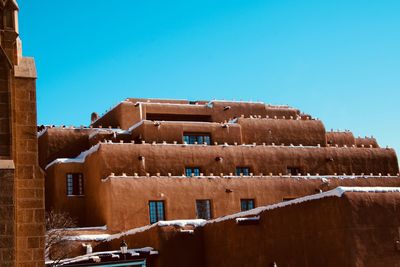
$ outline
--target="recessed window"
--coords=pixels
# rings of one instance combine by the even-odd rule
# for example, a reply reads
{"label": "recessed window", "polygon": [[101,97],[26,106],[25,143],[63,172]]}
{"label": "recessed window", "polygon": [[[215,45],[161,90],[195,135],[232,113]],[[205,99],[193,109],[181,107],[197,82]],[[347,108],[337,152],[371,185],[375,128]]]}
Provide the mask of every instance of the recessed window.
{"label": "recessed window", "polygon": [[287,174],[290,175],[296,175],[301,174],[301,172],[300,168],[296,167],[287,167]]}
{"label": "recessed window", "polygon": [[242,176],[240,175],[247,176],[250,174],[250,168],[248,167],[236,167],[236,176]]}
{"label": "recessed window", "polygon": [[196,167],[186,167],[185,170],[185,175],[189,177],[194,176],[200,176],[200,168]]}
{"label": "recessed window", "polygon": [[149,207],[150,223],[152,224],[165,219],[164,201],[149,201]]}
{"label": "recessed window", "polygon": [[211,201],[209,200],[196,200],[196,215],[198,219],[201,219],[208,220],[212,218],[211,209]]}
{"label": "recessed window", "polygon": [[211,139],[210,134],[199,134],[189,133],[185,133],[182,140],[188,144],[202,144],[206,143],[208,145],[212,144],[211,143]]}
{"label": "recessed window", "polygon": [[13,29],[14,27],[14,11],[13,11],[9,9],[8,9],[4,11],[4,23],[5,27],[9,29]]}
{"label": "recessed window", "polygon": [[241,199],[241,211],[245,211],[250,210],[255,208],[254,201],[254,199]]}
{"label": "recessed window", "polygon": [[68,173],[66,177],[67,177],[67,195],[70,196],[80,196],[84,195],[83,173]]}
{"label": "recessed window", "polygon": [[296,199],[295,197],[284,197],[282,200],[283,202],[290,201]]}

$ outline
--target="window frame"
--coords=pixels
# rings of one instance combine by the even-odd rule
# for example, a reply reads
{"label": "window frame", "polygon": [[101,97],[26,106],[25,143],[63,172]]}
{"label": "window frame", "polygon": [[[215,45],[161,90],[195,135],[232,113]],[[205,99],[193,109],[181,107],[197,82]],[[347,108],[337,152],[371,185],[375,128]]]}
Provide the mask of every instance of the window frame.
{"label": "window frame", "polygon": [[[242,212],[250,210],[256,208],[255,201],[255,199],[253,198],[247,198],[245,199],[240,199],[240,211]],[[249,203],[252,202],[252,208],[249,208]],[[245,203],[246,209],[243,209],[243,203]]]}
{"label": "window frame", "polygon": [[[149,200],[148,202],[149,214],[149,218],[150,224],[153,224],[159,222],[157,221],[161,221],[166,220],[165,205],[165,201],[163,200]],[[152,220],[152,209],[151,204],[154,203],[155,207],[155,221]],[[159,204],[162,203],[162,218],[160,215]]]}
{"label": "window frame", "polygon": [[[194,174],[194,176],[200,176],[201,170],[199,167],[185,167],[185,176],[190,177],[192,177],[192,174]],[[188,175],[188,170],[192,170],[191,171],[190,175]],[[196,173],[197,170],[197,175]]]}
{"label": "window frame", "polygon": [[[182,136],[182,141],[183,143],[192,144],[192,145],[196,143],[197,141],[197,144],[202,145],[205,143],[207,143],[207,145],[211,145],[212,143],[212,138],[211,133],[207,132],[202,133],[194,132],[184,132]],[[198,139],[201,137],[202,138],[202,142]],[[192,142],[191,139],[194,138],[194,139]],[[207,139],[209,140],[206,140]]]}
{"label": "window frame", "polygon": [[[197,199],[195,200],[195,204],[196,218],[198,219],[211,220],[213,218],[213,214],[212,201],[211,199]],[[198,206],[199,208],[198,203],[204,203],[202,202],[208,203],[208,211],[206,208],[206,212],[208,212],[207,216],[204,217],[208,217],[209,218],[200,217]]]}
{"label": "window frame", "polygon": [[[286,174],[289,175],[297,175],[302,174],[302,169],[300,167],[288,166],[287,165],[286,171],[287,169]],[[294,173],[291,171],[295,171],[295,173]]]}
{"label": "window frame", "polygon": [[[247,166],[236,166],[235,172],[236,176],[250,176],[251,170],[251,168]],[[246,174],[242,171],[245,169],[247,169],[247,174]],[[240,170],[240,172],[237,171]]]}
{"label": "window frame", "polygon": [[85,196],[84,183],[84,178],[83,173],[73,172],[75,173],[70,172],[72,173],[66,173],[66,196],[69,197],[80,197]]}

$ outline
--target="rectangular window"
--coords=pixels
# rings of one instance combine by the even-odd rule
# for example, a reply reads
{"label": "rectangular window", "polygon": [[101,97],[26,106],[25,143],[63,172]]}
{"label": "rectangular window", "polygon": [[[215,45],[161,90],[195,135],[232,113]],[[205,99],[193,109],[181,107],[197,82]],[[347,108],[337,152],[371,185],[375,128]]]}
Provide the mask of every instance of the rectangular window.
{"label": "rectangular window", "polygon": [[254,199],[241,199],[241,211],[245,211],[250,210],[255,208],[254,201]]}
{"label": "rectangular window", "polygon": [[201,134],[189,133],[184,133],[183,140],[185,142],[188,144],[202,144],[207,143],[205,144],[210,145],[211,143],[211,139],[210,134],[205,133]]}
{"label": "rectangular window", "polygon": [[84,195],[84,187],[83,174],[81,173],[68,173],[67,176],[67,195],[70,196],[80,196]]}
{"label": "rectangular window", "polygon": [[186,167],[185,170],[185,174],[187,177],[191,177],[192,175],[195,176],[200,176],[200,169],[197,167]]}
{"label": "rectangular window", "polygon": [[287,174],[290,175],[288,174],[292,175],[296,175],[301,174],[301,172],[300,168],[294,167],[287,167]]}
{"label": "rectangular window", "polygon": [[236,167],[236,176],[242,176],[240,175],[247,176],[250,174],[250,168],[248,167]]}
{"label": "rectangular window", "polygon": [[212,218],[211,209],[211,201],[209,200],[196,200],[196,214],[198,219],[203,219],[208,220]]}
{"label": "rectangular window", "polygon": [[164,201],[149,201],[149,207],[150,223],[152,224],[165,219]]}

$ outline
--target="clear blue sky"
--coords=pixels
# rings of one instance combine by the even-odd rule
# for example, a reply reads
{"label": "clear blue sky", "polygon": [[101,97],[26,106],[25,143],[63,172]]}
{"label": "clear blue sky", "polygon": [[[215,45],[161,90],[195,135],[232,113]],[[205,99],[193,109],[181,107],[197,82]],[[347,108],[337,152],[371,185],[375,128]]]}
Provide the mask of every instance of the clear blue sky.
{"label": "clear blue sky", "polygon": [[350,129],[357,135],[375,135],[383,146],[389,145],[400,151],[400,104],[400,1],[337,0],[333,1],[202,0],[139,1],[131,0],[108,1],[102,0],[67,1],[63,0],[20,0],[20,29],[24,47],[24,55],[35,56],[38,69],[38,114],[39,124],[74,125],[87,125],[92,111],[101,113],[126,97],[151,97],[189,99],[228,99],[259,100],[274,104],[289,104],[323,120],[327,129]]}

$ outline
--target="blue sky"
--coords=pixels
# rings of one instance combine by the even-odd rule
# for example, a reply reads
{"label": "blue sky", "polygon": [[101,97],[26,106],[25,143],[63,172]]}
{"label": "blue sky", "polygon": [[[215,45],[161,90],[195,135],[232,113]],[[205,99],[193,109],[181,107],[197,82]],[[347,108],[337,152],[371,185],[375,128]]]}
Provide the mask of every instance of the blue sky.
{"label": "blue sky", "polygon": [[323,120],[327,129],[350,129],[358,136],[375,135],[382,146],[390,145],[400,152],[400,107],[399,103],[400,95],[400,1],[337,0],[333,1],[201,0],[140,1],[134,0],[107,1],[101,0],[69,1],[65,0],[20,0],[20,29],[25,55],[35,57],[38,70],[38,124],[73,125],[88,125],[91,112],[101,113],[126,97],[150,97],[188,99],[192,100],[203,99],[261,100],[267,103],[292,105]]}

